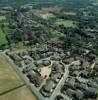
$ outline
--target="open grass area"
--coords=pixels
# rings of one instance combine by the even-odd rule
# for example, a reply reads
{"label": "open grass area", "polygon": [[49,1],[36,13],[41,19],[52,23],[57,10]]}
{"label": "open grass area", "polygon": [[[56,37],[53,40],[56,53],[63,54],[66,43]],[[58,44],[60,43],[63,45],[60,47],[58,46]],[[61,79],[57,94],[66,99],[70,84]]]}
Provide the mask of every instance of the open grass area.
{"label": "open grass area", "polygon": [[74,27],[72,28],[76,27],[76,25],[74,21],[70,20],[66,20],[58,19],[55,24],[56,25],[64,25],[66,27]]}
{"label": "open grass area", "polygon": [[98,4],[98,0],[94,0],[97,2]]}
{"label": "open grass area", "polygon": [[64,12],[65,15],[76,15],[76,13],[74,12]]}
{"label": "open grass area", "polygon": [[95,0],[92,4],[96,6],[97,4],[98,6],[98,0]]}
{"label": "open grass area", "polygon": [[7,12],[7,11],[0,9],[0,14],[6,14]]}
{"label": "open grass area", "polygon": [[4,16],[0,16],[0,21],[5,20],[7,18]]}
{"label": "open grass area", "polygon": [[56,31],[52,32],[50,42],[56,43],[54,42],[59,43],[63,43],[64,42],[61,38],[65,37],[64,36],[64,34],[59,33],[61,32]]}
{"label": "open grass area", "polygon": [[45,19],[56,18],[54,17],[56,16],[51,13],[47,13],[45,14],[40,14],[40,16],[44,19]]}
{"label": "open grass area", "polygon": [[[5,44],[9,43],[8,42],[6,38],[4,33],[3,32],[1,26],[0,29],[0,45]],[[0,16],[0,23],[2,20],[6,20],[6,17],[4,16]],[[5,22],[5,24],[6,24],[6,23]]]}
{"label": "open grass area", "polygon": [[18,53],[18,52],[22,52],[27,50],[30,49],[30,46],[26,46],[22,44],[24,43],[20,42],[16,44],[18,46],[16,48],[12,48],[12,50]]}
{"label": "open grass area", "polygon": [[0,53],[0,94],[1,94],[12,89],[20,86],[24,84],[24,83],[14,70],[11,66],[6,59],[3,54]]}
{"label": "open grass area", "polygon": [[0,100],[38,100],[36,98],[29,89],[25,86],[22,87],[17,89],[4,95],[0,96]]}
{"label": "open grass area", "polygon": [[5,35],[2,30],[0,26],[0,45],[5,44],[9,43],[8,42],[5,36]]}

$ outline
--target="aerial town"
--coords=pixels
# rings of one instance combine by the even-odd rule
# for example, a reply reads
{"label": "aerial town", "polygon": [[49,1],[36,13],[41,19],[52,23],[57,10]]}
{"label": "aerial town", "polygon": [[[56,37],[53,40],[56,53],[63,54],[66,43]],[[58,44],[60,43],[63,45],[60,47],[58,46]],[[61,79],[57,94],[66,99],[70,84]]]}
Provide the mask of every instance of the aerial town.
{"label": "aerial town", "polygon": [[98,100],[98,1],[96,0],[0,0],[0,100]]}
{"label": "aerial town", "polygon": [[[40,100],[83,100],[95,100],[97,96],[98,78],[97,79],[98,73],[97,74],[98,69],[98,60],[95,54],[94,54],[88,50],[84,49],[82,50],[76,49],[78,48],[73,48],[73,51],[69,51],[71,50],[65,52],[61,49],[55,48],[53,49],[46,46],[42,47],[44,48],[31,48],[33,49],[29,51],[15,52],[6,51],[5,54],[13,65],[14,68],[24,80],[26,83],[32,90],[35,93],[39,99]],[[94,79],[93,77],[94,75]]]}

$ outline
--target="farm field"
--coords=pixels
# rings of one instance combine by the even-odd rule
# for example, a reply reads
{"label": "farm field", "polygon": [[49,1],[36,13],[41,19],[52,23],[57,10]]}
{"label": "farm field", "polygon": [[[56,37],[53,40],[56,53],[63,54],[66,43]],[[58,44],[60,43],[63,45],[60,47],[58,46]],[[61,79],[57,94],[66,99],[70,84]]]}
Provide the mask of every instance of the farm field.
{"label": "farm field", "polygon": [[38,100],[36,98],[29,89],[25,86],[22,87],[17,89],[13,91],[1,96],[0,99],[1,100]]}
{"label": "farm field", "polygon": [[9,63],[8,62],[4,56],[0,53],[0,94],[4,93],[8,91],[18,87],[24,84],[24,83],[21,79],[16,73]]}

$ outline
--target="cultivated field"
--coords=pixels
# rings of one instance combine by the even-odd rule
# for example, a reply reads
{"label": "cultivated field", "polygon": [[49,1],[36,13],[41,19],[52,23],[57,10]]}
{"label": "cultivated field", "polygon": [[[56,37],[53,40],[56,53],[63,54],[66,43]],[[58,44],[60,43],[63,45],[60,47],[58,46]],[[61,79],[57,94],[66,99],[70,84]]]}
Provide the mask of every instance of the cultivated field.
{"label": "cultivated field", "polygon": [[25,86],[22,87],[17,89],[4,95],[0,96],[0,100],[38,100],[36,98],[29,89]]}
{"label": "cultivated field", "polygon": [[24,83],[16,73],[8,62],[4,56],[0,53],[0,94],[1,94],[8,91],[18,87],[24,84]]}

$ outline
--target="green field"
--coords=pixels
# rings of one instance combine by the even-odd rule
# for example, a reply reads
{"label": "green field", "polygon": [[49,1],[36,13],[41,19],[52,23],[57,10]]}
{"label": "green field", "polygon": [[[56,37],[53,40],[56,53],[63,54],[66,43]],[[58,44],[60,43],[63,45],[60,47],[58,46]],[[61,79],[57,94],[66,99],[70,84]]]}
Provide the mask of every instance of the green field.
{"label": "green field", "polygon": [[95,1],[98,3],[98,0]]}
{"label": "green field", "polygon": [[55,25],[59,26],[57,25],[63,25],[68,28],[69,27],[75,28],[76,26],[75,22],[71,20],[66,20],[58,19],[55,24]]}
{"label": "green field", "polygon": [[24,83],[21,79],[16,73],[13,69],[11,65],[10,65],[6,59],[3,54],[0,53],[0,94],[1,94],[8,91],[18,87],[24,84]]}
{"label": "green field", "polygon": [[0,16],[0,21],[5,20],[7,18],[4,16]]}
{"label": "green field", "polygon": [[76,13],[74,12],[64,12],[65,15],[76,15]]}
{"label": "green field", "polygon": [[[0,45],[5,44],[7,44],[7,40],[4,33],[3,32],[3,31],[0,26]],[[4,16],[0,16],[0,25],[4,19],[5,21],[6,19],[6,17]]]}
{"label": "green field", "polygon": [[3,32],[0,26],[0,45],[5,44],[7,44],[7,40],[4,33]]}
{"label": "green field", "polygon": [[47,14],[40,14],[40,16],[44,19],[56,18],[54,17],[56,16],[50,13],[45,13]]}

